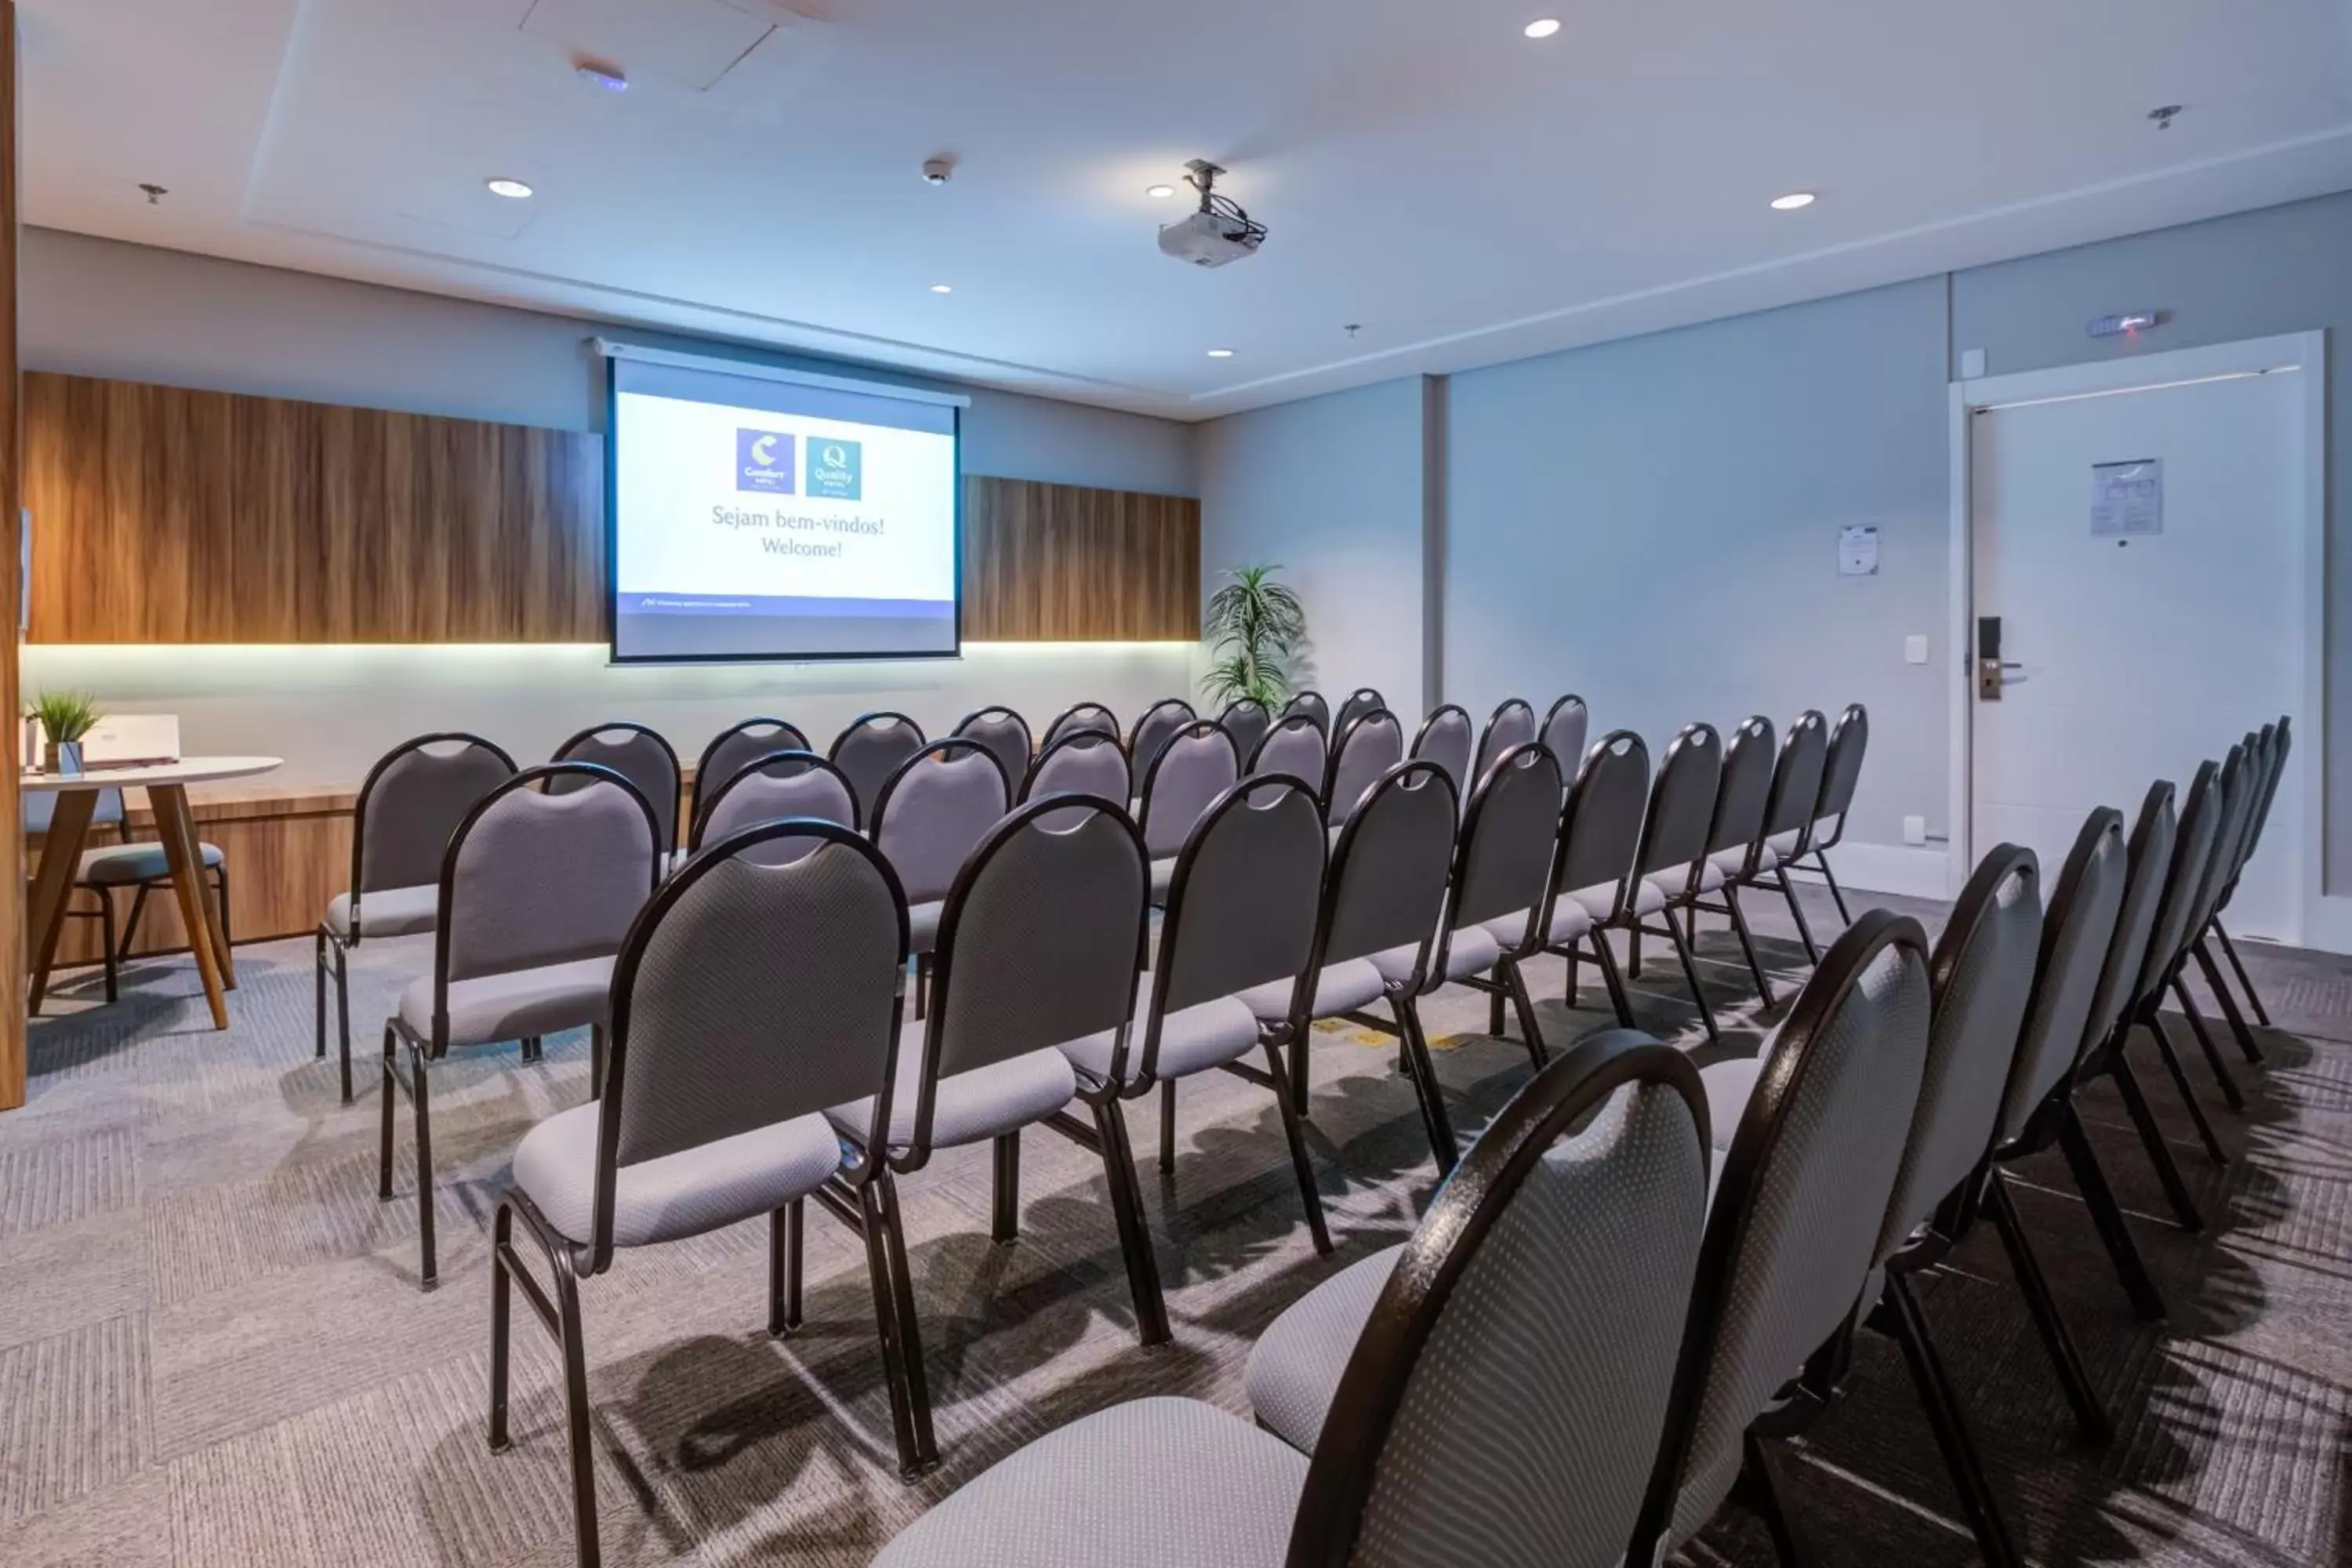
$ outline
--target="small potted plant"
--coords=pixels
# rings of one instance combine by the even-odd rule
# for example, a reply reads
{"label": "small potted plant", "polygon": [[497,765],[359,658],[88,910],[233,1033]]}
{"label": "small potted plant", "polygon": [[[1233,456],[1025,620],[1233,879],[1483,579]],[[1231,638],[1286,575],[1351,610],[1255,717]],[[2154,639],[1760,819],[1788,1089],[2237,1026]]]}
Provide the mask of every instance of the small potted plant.
{"label": "small potted plant", "polygon": [[1212,662],[1201,683],[1203,695],[1212,700],[1228,704],[1244,697],[1254,699],[1272,711],[1278,710],[1292,689],[1296,664],[1307,640],[1306,609],[1294,591],[1273,576],[1283,568],[1276,564],[1247,564],[1224,571],[1230,581],[1213,596],[1205,609],[1202,631]]}
{"label": "small potted plant", "polygon": [[82,739],[100,719],[95,697],[84,692],[44,692],[31,704],[28,715],[39,722],[44,735],[43,771],[60,777],[79,777],[83,773]]}

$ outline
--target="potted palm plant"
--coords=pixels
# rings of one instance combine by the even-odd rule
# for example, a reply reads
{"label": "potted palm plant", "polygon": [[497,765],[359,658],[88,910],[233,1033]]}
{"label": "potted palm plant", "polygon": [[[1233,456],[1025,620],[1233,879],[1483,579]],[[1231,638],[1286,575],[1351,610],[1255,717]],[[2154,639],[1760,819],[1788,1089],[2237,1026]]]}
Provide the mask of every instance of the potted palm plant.
{"label": "potted palm plant", "polygon": [[1202,633],[1212,662],[1201,683],[1204,698],[1224,706],[1246,696],[1276,711],[1292,691],[1297,661],[1307,639],[1305,606],[1292,588],[1275,579],[1279,564],[1263,563],[1227,568],[1223,574],[1230,580],[1213,595],[1204,611]]}
{"label": "potted palm plant", "polygon": [[44,736],[43,772],[63,777],[79,777],[83,772],[82,740],[100,717],[95,697],[84,692],[65,691],[42,693],[29,707],[28,716],[39,723]]}

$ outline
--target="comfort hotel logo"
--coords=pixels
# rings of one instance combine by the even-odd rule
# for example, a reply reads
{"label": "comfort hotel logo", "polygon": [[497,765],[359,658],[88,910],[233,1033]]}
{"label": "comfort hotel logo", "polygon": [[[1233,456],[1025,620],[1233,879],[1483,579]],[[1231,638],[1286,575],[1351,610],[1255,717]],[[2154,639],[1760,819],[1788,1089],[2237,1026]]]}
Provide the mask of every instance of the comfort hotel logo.
{"label": "comfort hotel logo", "polygon": [[739,491],[792,494],[794,490],[795,461],[795,439],[791,434],[738,428],[736,450],[737,485]]}

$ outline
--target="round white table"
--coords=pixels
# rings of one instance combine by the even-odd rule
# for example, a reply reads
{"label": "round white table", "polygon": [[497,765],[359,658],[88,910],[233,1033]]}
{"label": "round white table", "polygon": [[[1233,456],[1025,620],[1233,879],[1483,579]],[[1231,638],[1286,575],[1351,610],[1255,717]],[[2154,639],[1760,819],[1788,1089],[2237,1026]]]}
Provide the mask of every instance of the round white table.
{"label": "round white table", "polygon": [[91,768],[76,776],[26,772],[20,783],[24,793],[54,793],[57,805],[43,843],[30,901],[31,1010],[40,1006],[79,863],[83,842],[100,792],[137,787],[146,791],[184,923],[186,927],[215,1028],[227,1027],[225,989],[236,987],[234,964],[222,923],[202,870],[197,837],[186,794],[187,785],[263,774],[283,765],[280,757],[191,757],[173,763]]}

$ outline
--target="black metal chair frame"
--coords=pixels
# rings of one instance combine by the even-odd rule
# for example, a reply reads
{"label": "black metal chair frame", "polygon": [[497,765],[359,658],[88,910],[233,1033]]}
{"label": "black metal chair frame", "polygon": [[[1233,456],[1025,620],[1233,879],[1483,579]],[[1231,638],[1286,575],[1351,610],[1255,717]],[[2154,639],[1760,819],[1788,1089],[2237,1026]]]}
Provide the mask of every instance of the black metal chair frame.
{"label": "black metal chair frame", "polygon": [[1314,784],[1318,802],[1324,805],[1328,815],[1328,803],[1321,795],[1322,782],[1328,773],[1331,748],[1328,734],[1317,727],[1312,713],[1286,712],[1268,727],[1242,765],[1243,775],[1252,775],[1267,745],[1277,736],[1300,724],[1317,731],[1325,746],[1324,763]]}
{"label": "black metal chair frame", "polygon": [[[100,934],[103,994],[108,1004],[119,1001],[119,973],[121,963],[128,961],[149,892],[170,885],[169,874],[134,883],[97,883],[78,879],[72,890],[90,892],[95,898],[96,908],[66,910],[67,917],[97,921]],[[225,854],[221,864],[208,868],[212,872],[224,943],[231,942],[228,875]],[[126,885],[135,889],[128,916],[118,936],[115,925],[113,890]],[[323,1057],[323,1000],[324,971],[321,965],[319,977],[321,993],[320,1042],[319,1054]],[[38,1013],[37,998],[28,1008],[28,1012]]]}
{"label": "black metal chair frame", "polygon": [[1382,694],[1375,689],[1365,687],[1351,691],[1334,713],[1332,722],[1335,731],[1344,731],[1356,718],[1374,710],[1386,710],[1389,707]]}
{"label": "black metal chair frame", "polygon": [[1722,765],[1716,808],[1716,823],[1710,827],[1708,859],[1731,848],[1744,848],[1747,854],[1740,869],[1724,873],[1720,889],[1722,904],[1706,903],[1703,889],[1693,893],[1686,911],[1693,946],[1697,943],[1697,916],[1700,912],[1723,913],[1730,920],[1763,1007],[1769,1010],[1778,1005],[1738,896],[1745,873],[1758,862],[1757,845],[1761,841],[1771,802],[1769,784],[1757,812],[1758,831],[1742,843],[1724,845],[1717,842],[1724,814],[1731,805],[1727,786],[1735,755],[1743,742],[1772,745],[1772,724],[1765,716],[1752,715],[1737,726],[1730,739],[1723,742]]}
{"label": "black metal chair frame", "polygon": [[1350,741],[1365,727],[1384,721],[1396,730],[1401,762],[1408,759],[1402,719],[1383,707],[1360,711],[1351,717],[1328,746],[1318,797],[1328,818],[1338,806],[1336,794],[1341,760]]}
{"label": "black metal chair frame", "polygon": [[1139,763],[1147,773],[1157,763],[1158,752],[1148,758],[1140,755],[1139,748],[1145,736],[1146,727],[1156,715],[1171,709],[1182,714],[1182,722],[1160,740],[1161,751],[1176,737],[1185,732],[1200,720],[1197,712],[1186,700],[1171,697],[1153,703],[1139,715],[1123,742],[1132,766]]}
{"label": "black metal chair frame", "polygon": [[2259,1021],[2267,1028],[2271,1025],[2235,949],[2221,927],[2220,915],[2231,898],[2267,816],[2284,759],[2279,749],[2277,726],[2270,725],[2258,734],[2249,734],[2246,754],[2256,772],[2249,786],[2257,791],[2238,840],[2231,848],[2232,861],[2211,910],[2191,940],[2189,951],[2221,1010],[2248,1065],[2261,1066],[2266,1058],[2236,999],[2224,980],[2209,938],[2218,938]]}
{"label": "black metal chair frame", "polygon": [[[1057,715],[1045,729],[1039,742],[1040,751],[1047,750],[1073,733],[1106,733],[1124,749],[1126,744],[1125,732],[1118,723],[1115,710],[1097,701],[1083,700],[1073,704]],[[1081,731],[1065,731],[1066,724],[1099,716],[1105,727],[1093,727]]]}
{"label": "black metal chair frame", "polygon": [[[1678,757],[1694,754],[1694,736],[1704,732],[1714,756],[1719,794],[1724,746],[1713,726],[1697,721],[1685,726],[1670,745],[1651,784],[1650,803],[1632,870],[1621,886],[1619,900],[1608,920],[1596,928],[1595,936],[1607,928],[1625,931],[1628,942],[1627,979],[1641,979],[1643,935],[1664,936],[1674,947],[1710,1045],[1721,1045],[1721,1035],[1697,971],[1692,944],[1674,918],[1679,910],[1695,921],[1695,910],[1701,893],[1701,868],[1707,859],[1705,852],[1689,864],[1642,870],[1659,821],[1659,813]],[[1649,877],[1657,877],[1664,900],[1657,926],[1647,925],[1638,910],[1639,886]],[[1670,879],[1678,874],[1684,880],[1678,888]]]}
{"label": "black metal chair frame", "polygon": [[1311,720],[1328,742],[1331,740],[1332,712],[1328,701],[1319,690],[1309,688],[1296,691],[1278,714],[1271,715],[1275,725],[1295,714],[1303,713]]}
{"label": "black metal chair frame", "polygon": [[1135,781],[1124,741],[1118,734],[1099,731],[1087,730],[1070,732],[1045,746],[1033,760],[1027,772],[1022,779],[1009,783],[1008,793],[1013,805],[1026,804],[1032,797],[1032,790],[1050,758],[1066,750],[1110,746],[1128,765],[1130,793]]}
{"label": "black metal chair frame", "polygon": [[[614,721],[589,726],[572,735],[558,747],[550,761],[559,763],[575,760],[572,754],[574,748],[597,736],[620,731],[646,735],[657,742],[668,759],[670,780],[670,806],[674,815],[677,809],[677,797],[683,791],[680,761],[673,744],[657,731],[644,723],[632,721]],[[676,829],[687,827],[688,823],[673,817],[673,841],[664,846],[665,854],[677,848]],[[659,808],[656,805],[656,821],[658,825]]]}
{"label": "black metal chair frame", "polygon": [[[330,953],[337,1001],[342,1104],[354,1101],[347,965],[348,952],[363,939],[361,884],[368,805],[383,773],[398,758],[433,745],[454,742],[486,749],[506,764],[511,777],[516,766],[510,754],[492,742],[467,731],[441,731],[417,736],[393,748],[376,762],[363,781],[353,805],[350,884],[350,938],[348,943],[321,919],[314,934],[314,971],[316,1012],[316,1059],[324,1059],[326,1053],[326,997]],[[226,899],[222,905],[226,921]]]}
{"label": "black metal chair frame", "polygon": [[[2263,729],[2271,746],[2270,770],[2255,811],[2247,847],[2238,868],[2240,874],[2257,850],[2274,800],[2276,790],[2293,752],[2291,716],[2284,715]],[[2220,917],[2234,897],[2238,878],[2234,873],[2209,923],[2210,933],[2218,942],[2245,995],[2257,1022],[2264,1028],[2273,1027],[2272,1019]],[[2252,1060],[2261,1060],[2259,1047],[2254,1047]],[[2241,1034],[2242,1046],[2252,1037]]]}
{"label": "black metal chair frame", "polygon": [[[690,827],[688,847],[689,856],[702,848],[708,822],[729,794],[745,780],[762,774],[780,763],[793,763],[803,772],[817,771],[831,774],[839,782],[848,798],[853,820],[859,811],[854,787],[837,767],[824,758],[804,749],[782,749],[751,759],[714,787]],[[864,829],[862,822],[856,820],[845,825],[856,832]]]}
{"label": "black metal chair frame", "polygon": [[[866,712],[855,719],[835,736],[824,753],[826,760],[839,766],[838,758],[844,743],[853,735],[873,727],[902,728],[912,732],[916,751],[928,743],[928,738],[919,722],[903,712],[885,710]],[[862,817],[871,820],[878,816],[878,810],[869,811],[856,789],[853,788],[853,799],[856,801]],[[879,789],[878,785],[876,805],[878,809]]]}
{"label": "black metal chair frame", "polygon": [[[1171,736],[1150,764],[1139,790],[1139,826],[1149,847],[1155,789],[1161,763],[1171,750],[1181,742],[1217,735],[1223,737],[1234,759],[1236,783],[1243,782],[1247,775],[1243,773],[1237,747],[1230,731],[1218,721],[1195,720]],[[1192,836],[1188,829],[1187,844]],[[1210,813],[1203,811],[1202,819]],[[1210,810],[1216,809],[1213,802]]]}
{"label": "black metal chair frame", "polygon": [[717,784],[730,782],[734,773],[726,779],[712,780],[713,758],[721,746],[731,738],[758,727],[778,730],[792,737],[788,741],[778,735],[763,751],[763,756],[783,752],[811,752],[811,741],[800,728],[780,718],[755,716],[730,725],[711,738],[698,757],[694,776],[688,786],[688,825],[689,845],[707,812]]}
{"label": "black metal chair frame", "polygon": [[1516,709],[1526,712],[1531,740],[1540,740],[1542,731],[1536,719],[1532,704],[1521,698],[1509,698],[1498,704],[1475,737],[1470,765],[1471,777],[1465,781],[1465,789],[1474,788],[1493,762],[1487,757],[1490,736],[1506,714]]}
{"label": "black metal chair frame", "polygon": [[[1025,790],[1026,781],[1017,787],[1004,774],[1002,762],[987,745],[966,737],[953,736],[926,742],[897,764],[877,791],[872,815],[862,826],[877,844],[889,801],[901,782],[916,765],[927,760],[941,760],[968,751],[986,757],[1004,782],[1008,812],[1024,798],[1016,790]],[[933,952],[914,954],[913,994],[914,1016],[923,1018],[933,980]],[[1046,748],[1046,755],[1075,736]],[[1033,777],[1037,764],[1033,763],[1031,771]],[[856,791],[850,791],[855,804]]]}
{"label": "black metal chair frame", "polygon": [[[1843,922],[1853,921],[1841,889],[1826,858],[1826,851],[1841,845],[1850,813],[1850,803],[1834,812],[1835,821],[1827,837],[1817,839],[1815,836],[1835,782],[1842,744],[1853,744],[1866,749],[1868,735],[1867,710],[1859,703],[1849,705],[1839,717],[1829,736],[1821,784],[1822,796],[1805,824],[1796,847],[1781,864],[1784,882],[1786,868],[1794,868],[1817,871],[1828,887]],[[1809,855],[1814,863],[1809,868],[1801,864]],[[1858,759],[1853,765],[1857,780],[1861,763]]]}
{"label": "black metal chair frame", "polygon": [[[580,1281],[606,1272],[613,1258],[614,1190],[633,991],[643,954],[667,912],[709,868],[759,844],[783,837],[815,838],[861,854],[884,875],[897,903],[901,967],[908,940],[905,897],[887,861],[855,830],[815,819],[779,819],[729,836],[660,887],[635,920],[614,965],[608,1079],[597,1090],[607,1100],[599,1123],[593,1235],[584,1247],[559,1234],[526,1193],[511,1185],[500,1199],[493,1222],[491,1341],[488,1441],[493,1454],[511,1448],[509,1417],[510,1298],[514,1288],[558,1345],[562,1357],[577,1558],[583,1568],[601,1563]],[[907,1360],[914,1304],[892,1174],[884,1163],[862,1158],[847,1175],[837,1174],[813,1195],[866,1244],[901,1472],[910,1479],[937,1464],[937,1456],[919,1363]],[[770,1215],[769,1335],[782,1338],[802,1327],[804,1200],[796,1199]],[[895,996],[876,1107],[876,1129],[889,1125],[902,998]],[[547,1281],[544,1285],[514,1244],[516,1220],[538,1247]]]}
{"label": "black metal chair frame", "polygon": [[[413,1106],[415,1134],[415,1175],[419,1210],[420,1289],[432,1290],[437,1280],[428,1079],[428,1068],[446,1054],[448,963],[454,880],[461,850],[473,827],[494,805],[514,791],[543,785],[549,779],[570,776],[618,786],[641,808],[654,852],[648,895],[663,886],[667,851],[660,845],[657,817],[641,792],[619,773],[598,763],[553,763],[519,771],[477,801],[455,830],[444,856],[439,879],[435,940],[433,1019],[429,1034],[420,1035],[395,1011],[386,1019],[383,1039],[379,1177],[379,1200],[392,1200],[395,1088]],[[591,1026],[591,1098],[601,1092],[606,1039],[604,1026]],[[542,1059],[538,1039],[528,1036],[520,1041],[524,1061]],[[402,1072],[398,1047],[407,1048],[407,1071]]]}
{"label": "black metal chair frame", "polygon": [[[1553,890],[1548,868],[1544,888],[1529,909],[1527,931],[1519,942],[1505,945],[1490,975],[1466,975],[1452,982],[1489,996],[1489,1035],[1506,1039],[1504,1013],[1507,1001],[1516,1016],[1533,1068],[1539,1072],[1550,1060],[1520,965],[1544,949]],[[1500,755],[1475,788],[1465,807],[1448,880],[1449,912],[1466,877],[1491,783],[1504,774],[1504,764],[1536,752],[1552,755],[1538,741],[1512,747]],[[1433,975],[1447,975],[1456,926],[1449,914],[1439,935],[1438,949],[1431,967]],[[1548,867],[1557,865],[1559,817],[1556,814]]]}
{"label": "black metal chair frame", "polygon": [[[1565,960],[1564,998],[1572,1008],[1580,993],[1580,961],[1588,943],[1591,956],[1601,972],[1606,993],[1621,1028],[1636,1027],[1624,977],[1608,943],[1606,922],[1598,919],[1583,936],[1560,944],[1550,940],[1559,900],[1581,889],[1566,886],[1566,862],[1577,822],[1584,810],[1602,758],[1622,742],[1640,758],[1647,789],[1649,774],[1646,743],[1633,731],[1612,731],[1591,743],[1567,788],[1547,893],[1538,928],[1541,939],[1537,951],[1559,956]],[[1626,849],[1625,863],[1613,880],[1612,904],[1624,899],[1641,829],[1636,823],[1634,846]]]}

